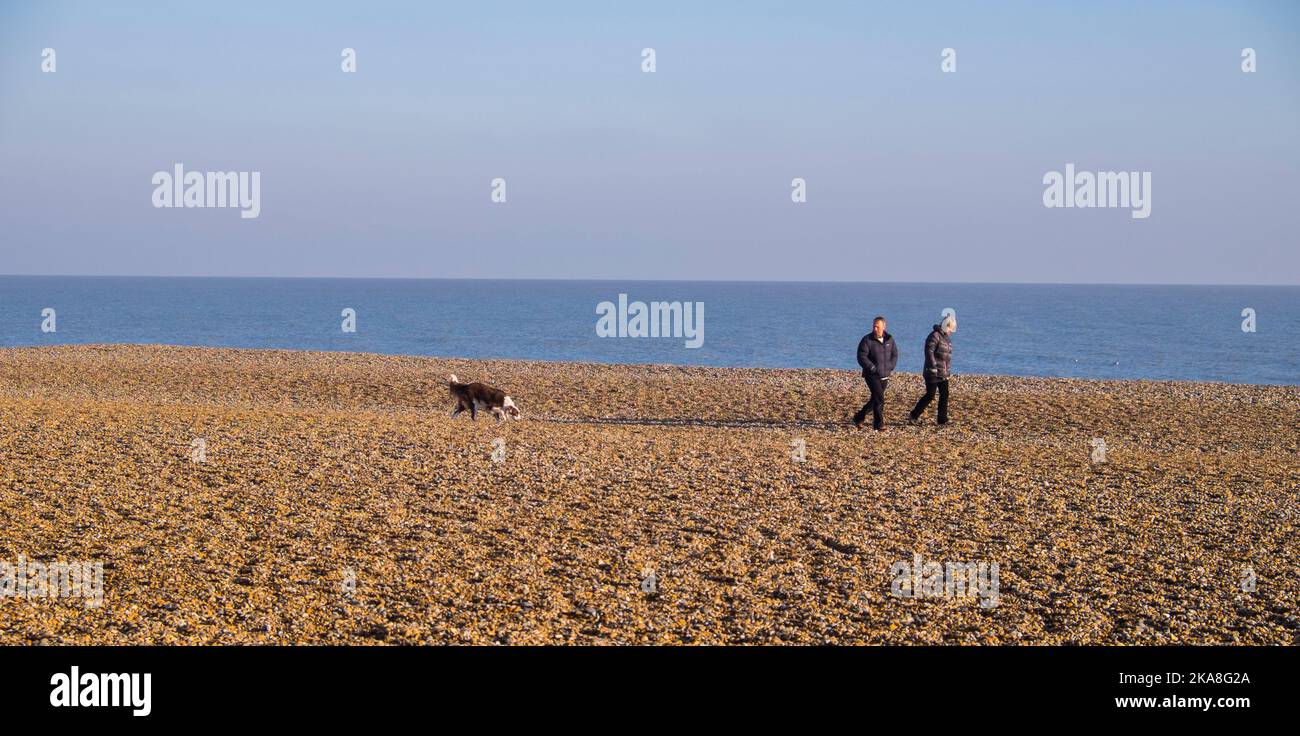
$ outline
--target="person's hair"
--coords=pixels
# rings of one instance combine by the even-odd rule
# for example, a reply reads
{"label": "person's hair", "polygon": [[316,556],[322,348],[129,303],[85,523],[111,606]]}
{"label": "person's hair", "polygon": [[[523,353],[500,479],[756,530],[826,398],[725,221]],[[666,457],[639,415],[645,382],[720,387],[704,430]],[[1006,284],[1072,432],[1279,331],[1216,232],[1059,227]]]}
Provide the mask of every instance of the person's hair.
{"label": "person's hair", "polygon": [[947,331],[955,331],[957,322],[955,316],[951,314],[944,316],[940,324],[942,330]]}
{"label": "person's hair", "polygon": [[886,322],[885,318],[882,316],[877,316],[873,319],[872,323],[873,325],[878,322]]}

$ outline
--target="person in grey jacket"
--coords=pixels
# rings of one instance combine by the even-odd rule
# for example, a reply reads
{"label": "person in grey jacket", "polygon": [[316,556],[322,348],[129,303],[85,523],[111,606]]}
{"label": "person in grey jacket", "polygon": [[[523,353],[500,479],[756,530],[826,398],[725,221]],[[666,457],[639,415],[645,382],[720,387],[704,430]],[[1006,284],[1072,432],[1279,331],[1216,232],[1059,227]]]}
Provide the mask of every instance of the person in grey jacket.
{"label": "person in grey jacket", "polygon": [[918,401],[909,416],[909,423],[917,424],[921,415],[933,399],[937,391],[939,398],[937,414],[937,424],[942,425],[948,423],[949,378],[951,374],[951,364],[952,346],[950,336],[957,328],[956,317],[950,314],[944,317],[940,324],[934,326],[925,343],[925,358],[924,367],[925,393]]}
{"label": "person in grey jacket", "polygon": [[877,316],[873,321],[872,332],[864,336],[859,343],[857,351],[857,360],[862,369],[862,375],[870,391],[870,399],[853,417],[854,424],[859,428],[863,426],[867,412],[871,410],[873,417],[873,428],[878,431],[884,431],[883,411],[886,386],[899,358],[894,338],[886,330],[886,321],[883,316]]}

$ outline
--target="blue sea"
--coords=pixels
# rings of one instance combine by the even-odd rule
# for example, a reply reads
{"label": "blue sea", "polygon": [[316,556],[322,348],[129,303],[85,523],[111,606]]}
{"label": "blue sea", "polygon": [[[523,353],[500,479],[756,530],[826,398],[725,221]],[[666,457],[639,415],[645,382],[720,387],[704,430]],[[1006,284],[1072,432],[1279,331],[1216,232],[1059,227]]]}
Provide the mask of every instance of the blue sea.
{"label": "blue sea", "polygon": [[[854,349],[876,314],[884,315],[900,349],[899,370],[920,371],[923,340],[946,307],[957,314],[953,367],[955,373],[1124,379],[1164,379],[1274,384],[1300,384],[1300,287],[733,282],[227,278],[0,276],[0,347],[78,343],[132,343],[367,352],[458,357],[756,367],[824,367],[857,370]],[[598,337],[597,304],[618,301],[620,293],[629,301],[704,303],[703,345],[689,349],[685,337]],[[355,332],[343,331],[343,309],[355,310]],[[54,309],[54,332],[42,332],[44,309]],[[1245,309],[1254,310],[1255,332],[1242,331]]]}

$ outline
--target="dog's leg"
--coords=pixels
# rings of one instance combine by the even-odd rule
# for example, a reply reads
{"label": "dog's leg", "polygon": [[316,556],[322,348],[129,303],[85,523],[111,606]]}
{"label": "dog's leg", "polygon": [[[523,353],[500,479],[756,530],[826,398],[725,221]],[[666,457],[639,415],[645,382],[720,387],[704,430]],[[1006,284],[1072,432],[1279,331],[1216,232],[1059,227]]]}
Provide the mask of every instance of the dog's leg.
{"label": "dog's leg", "polygon": [[494,407],[492,410],[493,414],[496,418],[498,425],[504,420],[504,412],[499,408]]}
{"label": "dog's leg", "polygon": [[464,405],[459,403],[457,405],[450,414],[451,418],[455,418],[458,414],[464,411]]}
{"label": "dog's leg", "polygon": [[477,409],[475,403],[472,401],[469,405],[469,410],[471,414],[471,420],[476,422],[476,417]]}

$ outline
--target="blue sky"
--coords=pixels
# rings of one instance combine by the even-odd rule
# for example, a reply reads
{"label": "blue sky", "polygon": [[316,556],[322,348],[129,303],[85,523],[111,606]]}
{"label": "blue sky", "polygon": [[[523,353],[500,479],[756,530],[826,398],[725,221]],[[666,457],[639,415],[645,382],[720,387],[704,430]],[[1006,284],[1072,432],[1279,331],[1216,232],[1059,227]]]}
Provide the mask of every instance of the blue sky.
{"label": "blue sky", "polygon": [[[113,9],[102,3],[7,2],[0,15],[0,274],[352,276],[1300,284],[1300,5],[1292,2],[738,3],[218,3],[159,9]],[[1118,209],[1047,209],[1042,206],[1043,174],[1071,163],[1084,170],[1152,171],[1152,214],[1141,221]],[[151,175],[179,162],[189,170],[261,171],[261,216],[242,220],[234,210],[153,208]],[[490,202],[490,180],[506,178],[508,202]],[[358,51],[358,73],[339,70],[343,47]],[[807,179],[808,202],[790,202],[793,177]],[[939,71],[944,47],[957,49],[957,73]],[[1257,50],[1258,72],[1241,73],[1243,47]],[[641,73],[643,47],[657,50],[657,72]],[[41,73],[41,49],[57,52],[57,72]]]}

